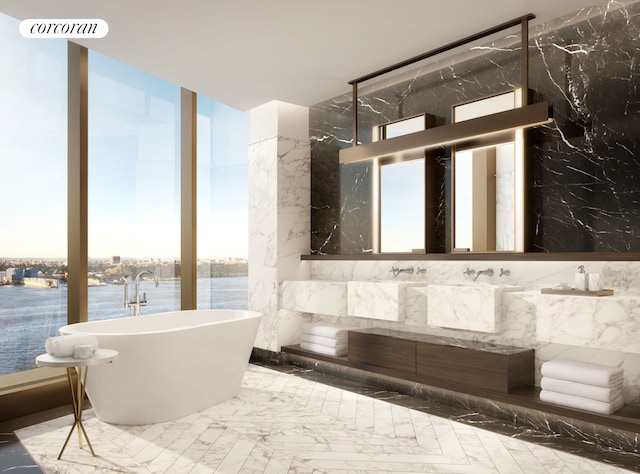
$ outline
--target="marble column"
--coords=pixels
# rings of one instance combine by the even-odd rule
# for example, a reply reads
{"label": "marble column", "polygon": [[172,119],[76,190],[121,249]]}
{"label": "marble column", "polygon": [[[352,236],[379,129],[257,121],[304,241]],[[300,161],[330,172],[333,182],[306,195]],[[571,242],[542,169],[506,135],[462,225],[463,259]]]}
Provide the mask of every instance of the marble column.
{"label": "marble column", "polygon": [[308,253],[310,246],[310,160],[308,108],[277,101],[273,101],[251,110],[251,132],[249,150],[249,290],[249,309],[262,312],[263,318],[254,346],[258,348],[279,351],[281,346],[295,341],[302,316],[296,313],[280,309],[280,283],[284,280],[309,279],[309,266],[300,260],[300,255]]}

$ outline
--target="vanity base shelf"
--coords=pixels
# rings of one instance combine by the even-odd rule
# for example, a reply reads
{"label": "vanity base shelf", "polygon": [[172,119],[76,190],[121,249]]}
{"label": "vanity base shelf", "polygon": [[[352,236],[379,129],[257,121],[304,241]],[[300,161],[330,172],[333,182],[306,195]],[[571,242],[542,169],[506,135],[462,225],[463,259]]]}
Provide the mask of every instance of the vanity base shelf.
{"label": "vanity base shelf", "polygon": [[[540,389],[532,384],[515,388],[507,393],[494,390],[489,390],[471,386],[467,384],[458,388],[440,388],[480,398],[488,401],[489,413],[494,407],[491,402],[501,402],[517,407],[534,410],[544,413],[563,417],[609,428],[637,433],[640,433],[640,407],[633,405],[627,405],[610,415],[603,415],[545,403],[540,401],[539,396]],[[388,376],[403,381],[418,382],[428,386],[428,383],[420,382],[405,372],[382,368],[378,366],[362,364],[356,364],[345,357],[334,357],[326,356],[301,349],[299,345],[282,346],[282,352],[293,356],[292,362],[300,363],[312,369],[323,370],[323,367],[340,366],[345,368],[338,371],[345,376],[349,376],[348,369],[360,369],[361,371]],[[395,389],[401,392],[403,384],[399,383]],[[376,380],[372,375],[371,380]],[[410,392],[414,392],[411,387]]]}

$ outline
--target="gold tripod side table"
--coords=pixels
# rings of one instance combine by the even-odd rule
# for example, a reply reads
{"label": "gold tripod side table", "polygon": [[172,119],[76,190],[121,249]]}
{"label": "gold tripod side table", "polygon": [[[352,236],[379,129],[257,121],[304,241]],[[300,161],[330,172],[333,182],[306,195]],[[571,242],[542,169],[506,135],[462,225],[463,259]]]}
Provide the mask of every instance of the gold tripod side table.
{"label": "gold tripod side table", "polygon": [[[47,367],[66,368],[68,381],[72,399],[74,414],[74,422],[67,437],[58,457],[60,459],[70,439],[74,429],[77,426],[79,445],[82,449],[82,436],[84,436],[93,456],[96,455],[82,423],[82,412],[83,400],[85,396],[86,385],[89,366],[110,363],[118,357],[118,351],[107,349],[98,349],[90,358],[84,359],[79,359],[71,357],[55,357],[48,354],[42,354],[36,357],[36,366],[41,367]],[[73,368],[77,370],[78,375],[76,384],[73,383],[72,374]]]}

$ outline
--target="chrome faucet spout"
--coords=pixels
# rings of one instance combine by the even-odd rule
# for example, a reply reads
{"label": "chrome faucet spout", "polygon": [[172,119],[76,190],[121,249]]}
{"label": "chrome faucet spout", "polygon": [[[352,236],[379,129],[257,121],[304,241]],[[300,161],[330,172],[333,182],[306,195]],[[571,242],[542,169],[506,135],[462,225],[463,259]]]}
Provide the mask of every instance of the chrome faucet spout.
{"label": "chrome faucet spout", "polygon": [[494,272],[492,268],[488,268],[490,269],[478,271],[473,279],[473,281],[476,281],[479,276],[482,275],[493,276]]}
{"label": "chrome faucet spout", "polygon": [[398,276],[400,273],[404,273],[413,274],[414,272],[414,268],[412,267],[408,267],[403,269],[398,267],[392,266],[392,268],[390,271],[394,276]]}

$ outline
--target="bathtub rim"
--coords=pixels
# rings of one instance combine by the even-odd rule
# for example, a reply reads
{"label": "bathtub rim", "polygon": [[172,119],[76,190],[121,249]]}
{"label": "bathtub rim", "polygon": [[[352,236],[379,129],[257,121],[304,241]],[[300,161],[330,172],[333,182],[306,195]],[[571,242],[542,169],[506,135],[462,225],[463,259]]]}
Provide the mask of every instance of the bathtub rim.
{"label": "bathtub rim", "polygon": [[[134,316],[119,317],[94,321],[90,321],[68,324],[59,328],[58,332],[62,335],[85,333],[97,336],[135,336],[170,333],[174,332],[191,330],[195,328],[231,323],[238,321],[254,319],[261,319],[263,315],[260,311],[248,310],[225,309],[199,309],[194,310],[181,310],[171,311]],[[137,331],[99,332],[93,329],[98,328],[103,325],[111,324],[115,321],[119,322],[134,319],[145,318],[157,316],[165,316],[170,314],[191,313],[199,312],[203,313],[207,312],[240,314],[242,317],[237,317],[188,325],[175,326],[164,329],[143,330]],[[87,325],[93,326],[84,330]],[[78,328],[81,324],[84,327]]]}

